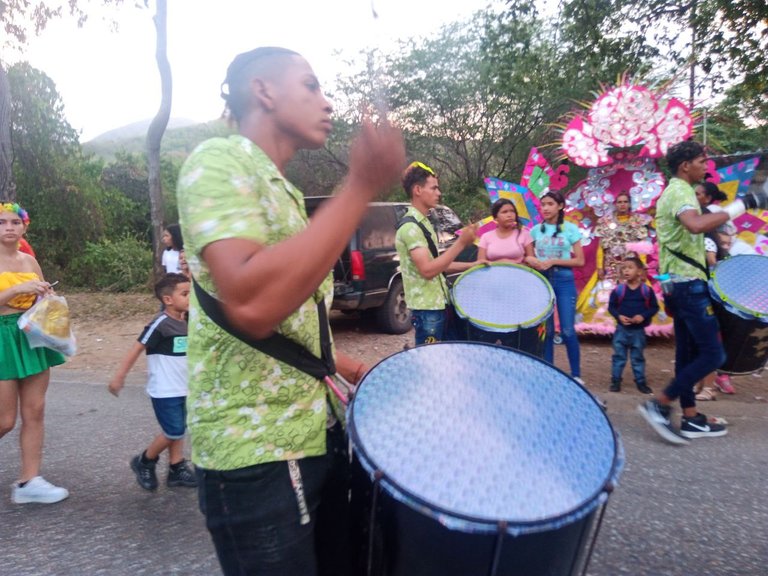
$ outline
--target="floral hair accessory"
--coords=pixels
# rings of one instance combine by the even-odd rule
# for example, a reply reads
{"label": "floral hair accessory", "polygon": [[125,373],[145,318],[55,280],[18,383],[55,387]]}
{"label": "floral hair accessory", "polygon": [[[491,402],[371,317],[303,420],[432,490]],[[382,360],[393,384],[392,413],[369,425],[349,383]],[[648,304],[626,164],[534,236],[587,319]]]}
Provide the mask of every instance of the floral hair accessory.
{"label": "floral hair accessory", "polygon": [[22,220],[25,225],[29,225],[30,219],[28,213],[17,203],[0,203],[0,212],[8,212],[17,214]]}

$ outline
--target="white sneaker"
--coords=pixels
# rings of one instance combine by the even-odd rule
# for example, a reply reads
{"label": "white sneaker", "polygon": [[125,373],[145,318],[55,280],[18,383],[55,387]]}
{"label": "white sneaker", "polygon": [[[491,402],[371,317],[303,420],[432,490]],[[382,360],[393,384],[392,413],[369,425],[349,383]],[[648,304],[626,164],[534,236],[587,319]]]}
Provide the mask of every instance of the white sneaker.
{"label": "white sneaker", "polygon": [[12,486],[12,501],[17,504],[34,503],[50,504],[58,502],[67,498],[70,495],[67,489],[53,485],[40,476],[36,476],[30,480],[21,488],[16,482]]}
{"label": "white sneaker", "polygon": [[579,384],[583,386],[585,386],[585,381],[580,377],[578,377],[572,376],[573,380],[574,380]]}

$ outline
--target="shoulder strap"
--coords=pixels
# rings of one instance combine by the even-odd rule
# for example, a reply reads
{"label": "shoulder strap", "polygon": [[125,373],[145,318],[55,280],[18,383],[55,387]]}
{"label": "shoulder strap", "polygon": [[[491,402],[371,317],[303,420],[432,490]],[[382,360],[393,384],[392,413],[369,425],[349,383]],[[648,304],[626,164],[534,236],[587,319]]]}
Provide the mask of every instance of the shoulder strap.
{"label": "shoulder strap", "polygon": [[621,304],[625,296],[626,292],[626,284],[621,283],[619,283],[616,289],[617,293],[617,305]]}
{"label": "shoulder strap", "polygon": [[196,297],[206,315],[216,324],[225,331],[252,347],[276,359],[320,380],[337,372],[331,351],[329,326],[326,309],[323,301],[317,304],[319,318],[322,358],[318,358],[301,345],[281,334],[275,333],[264,339],[255,339],[233,326],[224,314],[220,302],[214,298],[193,279],[193,285]]}
{"label": "shoulder strap", "polygon": [[420,222],[416,220],[413,216],[407,215],[402,218],[398,223],[397,227],[398,229],[402,226],[407,223],[413,223],[417,225],[421,230],[427,242],[429,250],[433,258],[437,258],[439,254],[438,255],[438,250],[433,241],[432,236],[427,228]]}
{"label": "shoulder strap", "polygon": [[650,291],[650,287],[643,282],[641,285],[641,293],[644,299],[646,309],[650,309],[650,297],[651,299]]}
{"label": "shoulder strap", "polygon": [[684,254],[671,248],[667,247],[667,250],[679,259],[691,265],[704,272],[708,280],[710,276],[708,267]]}

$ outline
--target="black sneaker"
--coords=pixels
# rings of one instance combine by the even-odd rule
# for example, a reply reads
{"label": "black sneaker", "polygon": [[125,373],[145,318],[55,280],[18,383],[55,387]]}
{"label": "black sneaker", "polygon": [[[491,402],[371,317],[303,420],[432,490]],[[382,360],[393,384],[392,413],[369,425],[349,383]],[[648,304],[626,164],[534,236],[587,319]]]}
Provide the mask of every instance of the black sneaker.
{"label": "black sneaker", "polygon": [[132,458],[130,462],[130,467],[134,472],[139,485],[146,490],[155,490],[158,486],[158,482],[155,470],[156,465],[156,461],[147,460],[145,464],[142,460],[142,455],[137,455]]}
{"label": "black sneaker", "polygon": [[639,383],[641,384],[637,384],[637,388],[640,393],[643,394],[649,395],[653,395],[653,390],[644,383]]}
{"label": "black sneaker", "polygon": [[181,486],[186,487],[196,487],[197,485],[196,477],[193,471],[190,469],[186,460],[183,460],[175,465],[169,467],[167,479],[167,486],[172,487],[177,487]]}
{"label": "black sneaker", "polygon": [[621,390],[621,382],[619,381],[612,381],[612,382],[609,389],[610,392],[620,392]]}
{"label": "black sneaker", "polygon": [[693,418],[687,418],[683,417],[681,422],[680,433],[687,438],[694,438],[717,437],[723,436],[727,434],[727,429],[724,425],[710,422],[705,415],[699,413]]}
{"label": "black sneaker", "polygon": [[673,444],[680,445],[688,444],[688,440],[675,430],[670,421],[671,407],[667,406],[662,406],[655,398],[644,402],[637,407],[640,413],[655,431],[666,441]]}

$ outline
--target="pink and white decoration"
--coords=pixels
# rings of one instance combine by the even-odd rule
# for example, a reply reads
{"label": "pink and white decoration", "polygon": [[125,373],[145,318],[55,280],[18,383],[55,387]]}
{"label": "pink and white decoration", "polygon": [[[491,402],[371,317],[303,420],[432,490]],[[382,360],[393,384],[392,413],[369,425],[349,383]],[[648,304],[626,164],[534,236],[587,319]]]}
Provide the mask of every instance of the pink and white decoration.
{"label": "pink and white decoration", "polygon": [[563,134],[563,148],[567,156],[576,164],[583,167],[596,167],[614,163],[613,149],[644,145],[637,156],[652,158],[662,157],[671,145],[688,138],[692,134],[693,122],[688,106],[674,98],[664,98],[643,86],[628,84],[624,84],[606,91],[592,103],[586,116],[576,113],[567,125]]}

